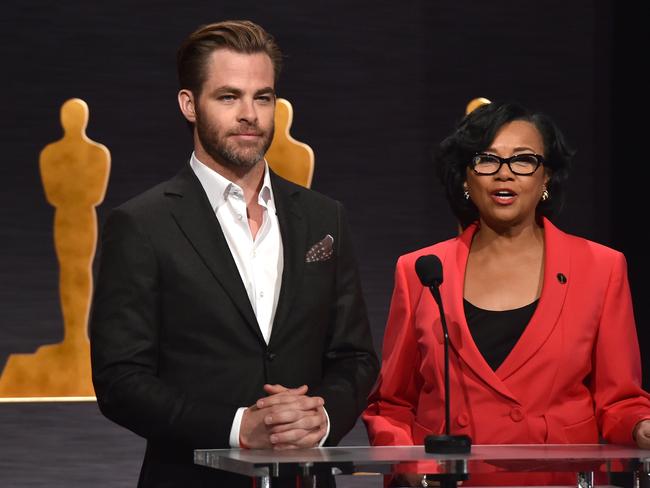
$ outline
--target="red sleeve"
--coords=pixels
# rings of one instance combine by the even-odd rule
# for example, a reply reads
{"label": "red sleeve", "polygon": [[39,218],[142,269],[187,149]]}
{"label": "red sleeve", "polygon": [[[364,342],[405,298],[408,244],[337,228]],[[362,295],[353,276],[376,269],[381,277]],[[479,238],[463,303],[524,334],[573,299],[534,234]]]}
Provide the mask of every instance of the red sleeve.
{"label": "red sleeve", "polygon": [[641,368],[638,342],[628,281],[626,261],[622,253],[617,253],[616,261],[613,266],[602,310],[598,334],[593,354],[593,362],[594,366],[591,386],[595,402],[596,412],[600,430],[607,442],[619,444],[634,444],[633,429],[639,421],[650,418],[650,395],[641,389]]}
{"label": "red sleeve", "polygon": [[395,285],[391,301],[390,309],[383,342],[382,365],[378,380],[369,398],[369,404],[362,417],[367,427],[371,445],[413,445],[412,426],[419,393],[422,383],[419,373],[421,360],[415,336],[412,304],[405,272],[405,258],[401,257],[398,261],[395,274]]}

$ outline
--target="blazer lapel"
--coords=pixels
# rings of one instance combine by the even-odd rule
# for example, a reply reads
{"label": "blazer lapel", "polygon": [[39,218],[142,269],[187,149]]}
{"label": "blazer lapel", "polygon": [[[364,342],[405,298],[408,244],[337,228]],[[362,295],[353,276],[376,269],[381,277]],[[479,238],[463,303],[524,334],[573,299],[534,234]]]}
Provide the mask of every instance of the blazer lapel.
{"label": "blazer lapel", "polygon": [[[443,283],[441,287],[441,295],[446,298],[445,305],[448,324],[450,343],[462,362],[463,362],[479,377],[502,395],[513,400],[517,401],[513,394],[489,366],[475,344],[466,321],[463,302],[465,272],[472,239],[478,227],[474,224],[467,229],[459,238],[455,251],[446,256],[443,262]],[[442,342],[442,331],[435,330],[439,341]]]}
{"label": "blazer lapel", "polygon": [[281,287],[269,343],[270,345],[285,326],[292,308],[295,294],[302,280],[305,263],[305,254],[307,247],[308,224],[300,204],[300,189],[289,185],[271,171],[271,178],[274,200],[282,238],[284,260]]}
{"label": "blazer lapel", "polygon": [[211,272],[229,296],[255,335],[264,343],[263,338],[243,283],[219,223],[202,186],[190,168],[187,164],[176,177],[169,181],[165,188],[165,194],[168,198],[171,212],[177,224]]}
{"label": "blazer lapel", "polygon": [[567,235],[560,231],[545,218],[543,222],[545,232],[544,279],[541,295],[534,314],[519,340],[496,372],[501,379],[505,380],[519,369],[532,356],[537,352],[547,339],[555,327],[557,323],[564,304],[568,287],[566,283],[571,279],[569,244]]}

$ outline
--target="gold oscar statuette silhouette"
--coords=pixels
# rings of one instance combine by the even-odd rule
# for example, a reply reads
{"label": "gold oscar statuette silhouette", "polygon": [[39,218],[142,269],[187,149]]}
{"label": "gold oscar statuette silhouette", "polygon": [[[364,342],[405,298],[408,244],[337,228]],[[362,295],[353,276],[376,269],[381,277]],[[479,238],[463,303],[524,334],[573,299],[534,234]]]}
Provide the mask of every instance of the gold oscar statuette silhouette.
{"label": "gold oscar statuette silhouette", "polygon": [[474,111],[476,109],[484,105],[489,104],[492,102],[488,99],[483,97],[478,97],[473,99],[468,103],[466,107],[465,114],[467,115]]}
{"label": "gold oscar statuette silhouette", "polygon": [[72,99],[65,102],[61,109],[61,118],[64,134],[61,139],[46,146],[40,154],[40,171],[47,201],[55,207],[54,226],[54,243],[59,266],[59,289],[64,328],[63,342],[40,346],[34,354],[11,354],[0,378],[0,400],[31,401],[76,399],[81,400],[94,400],[94,392],[91,378],[90,351],[87,328],[92,289],[92,265],[97,239],[97,217],[95,207],[102,202],[107,187],[110,169],[110,153],[106,147],[89,139],[85,132],[88,121],[88,106],[82,99]]}
{"label": "gold oscar statuette silhouette", "polygon": [[314,153],[310,146],[294,139],[289,132],[293,119],[293,109],[291,103],[285,99],[280,98],[276,99],[275,117],[275,132],[271,145],[266,154],[267,161],[272,170],[280,176],[296,184],[309,188],[312,182],[314,167]]}

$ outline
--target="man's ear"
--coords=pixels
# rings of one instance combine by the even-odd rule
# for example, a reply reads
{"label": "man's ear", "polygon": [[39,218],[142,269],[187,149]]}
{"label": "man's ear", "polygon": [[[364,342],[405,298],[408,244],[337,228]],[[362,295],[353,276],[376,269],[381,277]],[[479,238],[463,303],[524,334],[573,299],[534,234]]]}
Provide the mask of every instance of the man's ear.
{"label": "man's ear", "polygon": [[194,95],[190,90],[186,89],[181,89],[178,93],[178,99],[179,107],[183,115],[189,122],[194,123],[196,122],[195,101]]}

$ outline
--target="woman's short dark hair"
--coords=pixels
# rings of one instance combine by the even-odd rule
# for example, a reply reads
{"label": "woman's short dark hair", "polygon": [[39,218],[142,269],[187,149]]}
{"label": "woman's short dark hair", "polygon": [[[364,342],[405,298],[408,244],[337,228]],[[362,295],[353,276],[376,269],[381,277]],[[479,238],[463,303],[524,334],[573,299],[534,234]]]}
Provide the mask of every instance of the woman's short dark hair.
{"label": "woman's short dark hair", "polygon": [[464,117],[459,123],[453,133],[442,141],[435,153],[438,175],[445,189],[447,198],[463,229],[479,218],[478,210],[471,200],[465,199],[463,185],[466,180],[466,170],[474,155],[487,149],[493,141],[498,131],[503,125],[516,120],[528,121],[536,127],[543,138],[545,166],[550,178],[546,186],[550,196],[548,200],[540,202],[537,207],[538,216],[551,217],[561,210],[563,205],[569,169],[574,152],[568,146],[561,132],[552,120],[545,114],[532,111],[515,102],[485,104]]}

